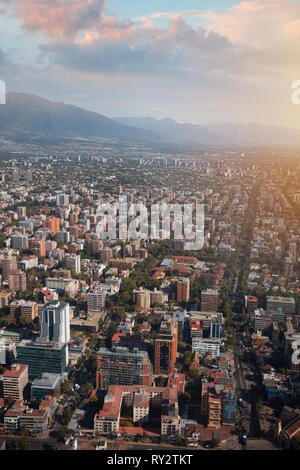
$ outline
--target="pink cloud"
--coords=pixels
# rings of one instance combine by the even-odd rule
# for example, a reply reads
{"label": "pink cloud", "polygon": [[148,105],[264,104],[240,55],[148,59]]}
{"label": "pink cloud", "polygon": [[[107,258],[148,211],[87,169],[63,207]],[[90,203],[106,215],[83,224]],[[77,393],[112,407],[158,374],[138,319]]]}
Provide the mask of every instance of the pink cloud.
{"label": "pink cloud", "polygon": [[21,22],[24,28],[30,31],[40,31],[44,33],[53,40],[62,40],[70,41],[74,39],[80,31],[95,27],[101,21],[103,8],[106,0],[18,0],[14,5],[11,14]]}

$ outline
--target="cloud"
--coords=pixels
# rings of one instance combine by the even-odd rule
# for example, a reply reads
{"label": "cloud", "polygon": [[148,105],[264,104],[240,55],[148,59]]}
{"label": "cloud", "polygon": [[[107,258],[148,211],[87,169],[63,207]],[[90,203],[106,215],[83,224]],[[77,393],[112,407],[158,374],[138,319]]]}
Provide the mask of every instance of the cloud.
{"label": "cloud", "polygon": [[169,20],[167,28],[154,27],[149,24],[113,21],[111,18],[103,20],[103,26],[101,30],[87,32],[82,39],[71,43],[62,41],[54,42],[41,46],[41,53],[43,57],[48,57],[52,64],[81,71],[83,73],[121,73],[140,75],[176,75],[190,74],[196,79],[197,75],[220,74],[232,76],[250,76],[268,74],[272,73],[273,55],[265,57],[264,52],[248,46],[233,43],[227,38],[213,31],[209,31],[203,27],[192,28],[180,15],[173,15]]}
{"label": "cloud", "polygon": [[11,2],[11,15],[19,20],[23,27],[30,32],[42,32],[53,40],[60,40],[71,41],[77,36],[80,31],[92,28],[101,21],[104,5],[106,0],[16,0]]}
{"label": "cloud", "polygon": [[254,46],[263,48],[268,45],[284,40],[284,32],[286,25],[300,18],[300,3],[288,0],[251,0],[249,1],[243,1],[233,6],[226,11],[221,13],[213,11],[188,11],[181,14],[186,18],[191,17],[198,18],[206,21],[208,29],[228,38],[232,42]]}

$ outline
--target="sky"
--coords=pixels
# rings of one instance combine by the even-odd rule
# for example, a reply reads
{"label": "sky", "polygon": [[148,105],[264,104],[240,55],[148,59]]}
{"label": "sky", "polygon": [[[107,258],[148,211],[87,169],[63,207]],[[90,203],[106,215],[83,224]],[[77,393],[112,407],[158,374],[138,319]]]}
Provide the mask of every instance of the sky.
{"label": "sky", "polygon": [[8,91],[34,93],[51,100],[74,104],[110,117],[119,116],[155,117],[159,119],[169,117],[181,122],[207,124],[219,122],[254,123],[295,127],[300,128],[300,105],[292,104],[292,82],[300,79],[300,0],[249,0],[245,1],[221,0],[0,0],[0,80],[4,80]]}

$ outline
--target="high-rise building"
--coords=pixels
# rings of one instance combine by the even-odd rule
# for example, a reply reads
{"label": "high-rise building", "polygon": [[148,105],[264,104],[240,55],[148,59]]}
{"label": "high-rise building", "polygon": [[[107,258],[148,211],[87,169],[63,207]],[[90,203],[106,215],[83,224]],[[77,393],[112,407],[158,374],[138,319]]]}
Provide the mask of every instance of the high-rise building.
{"label": "high-rise building", "polygon": [[41,337],[48,340],[52,342],[64,343],[68,343],[70,340],[70,307],[69,303],[64,302],[52,301],[48,301],[43,307],[41,325]]}
{"label": "high-rise building", "polygon": [[70,233],[67,231],[60,231],[58,232],[57,233],[57,238],[58,242],[65,243],[69,243],[70,239]]}
{"label": "high-rise building", "polygon": [[2,278],[4,281],[8,281],[9,279],[9,274],[11,270],[17,269],[17,262],[16,258],[11,256],[8,252],[5,252],[4,254],[4,258],[2,262]]}
{"label": "high-rise building", "polygon": [[177,285],[177,301],[180,302],[188,302],[190,295],[190,282],[188,278],[181,278],[183,279],[179,279]]}
{"label": "high-rise building", "polygon": [[141,290],[135,290],[133,293],[135,297],[137,306],[144,309],[150,309],[151,302],[150,291],[143,289],[139,289]]}
{"label": "high-rise building", "polygon": [[9,277],[9,289],[17,292],[20,291],[25,291],[27,287],[26,279],[26,275],[23,271],[16,269],[12,269],[14,270],[10,270]]}
{"label": "high-rise building", "polygon": [[246,308],[247,312],[251,317],[257,308],[258,304],[258,299],[254,296],[246,296],[245,299]]}
{"label": "high-rise building", "polygon": [[71,255],[66,257],[66,264],[68,268],[78,274],[81,272],[81,260],[80,255],[77,255],[73,254]]}
{"label": "high-rise building", "polygon": [[93,292],[89,292],[87,297],[88,309],[88,314],[90,314],[94,312],[100,312],[104,309],[105,305],[106,296],[106,292],[101,290],[97,291],[96,290]]}
{"label": "high-rise building", "polygon": [[23,392],[28,382],[28,366],[24,364],[12,364],[10,370],[6,370],[3,375],[3,395],[5,399],[10,397],[16,400],[23,400]]}
{"label": "high-rise building", "polygon": [[55,236],[60,229],[60,219],[53,216],[49,217],[44,221],[44,227],[50,229],[50,232],[52,236]]}
{"label": "high-rise building", "polygon": [[68,206],[69,204],[69,195],[65,194],[58,194],[56,197],[56,205],[59,206]]}
{"label": "high-rise building", "polygon": [[220,339],[222,335],[222,329],[223,331],[222,325],[220,322],[212,320],[210,328],[210,336],[211,338],[215,338]]}
{"label": "high-rise building", "polygon": [[113,256],[113,253],[111,248],[104,248],[99,251],[100,253],[101,260],[105,261],[109,261]]}
{"label": "high-rise building", "polygon": [[29,242],[29,247],[33,255],[37,256],[39,258],[44,258],[46,255],[46,245],[45,240],[40,240],[30,239]]}
{"label": "high-rise building", "polygon": [[19,219],[21,218],[25,218],[26,216],[26,207],[24,206],[20,206],[18,207],[17,208],[17,214]]}
{"label": "high-rise building", "polygon": [[273,320],[273,315],[270,313],[262,309],[256,309],[254,313],[252,315],[253,324],[255,332],[259,331],[264,332],[269,329],[272,324]]}
{"label": "high-rise building", "polygon": [[110,350],[103,348],[98,351],[97,362],[96,385],[98,389],[107,389],[111,385],[152,385],[153,377],[152,366],[147,352],[136,349],[131,351],[127,348],[117,347]]}
{"label": "high-rise building", "polygon": [[10,243],[11,248],[18,250],[27,250],[29,246],[28,237],[27,235],[16,234],[11,236]]}
{"label": "high-rise building", "polygon": [[1,334],[0,339],[0,364],[11,364],[16,362],[16,343],[9,339],[4,337]]}
{"label": "high-rise building", "polygon": [[201,291],[201,311],[206,312],[217,312],[218,308],[219,300],[219,290],[215,289],[209,289]]}
{"label": "high-rise building", "polygon": [[161,324],[159,329],[158,336],[155,340],[155,355],[154,366],[155,374],[165,373],[174,373],[177,352],[178,340],[178,323],[174,317],[165,316]]}

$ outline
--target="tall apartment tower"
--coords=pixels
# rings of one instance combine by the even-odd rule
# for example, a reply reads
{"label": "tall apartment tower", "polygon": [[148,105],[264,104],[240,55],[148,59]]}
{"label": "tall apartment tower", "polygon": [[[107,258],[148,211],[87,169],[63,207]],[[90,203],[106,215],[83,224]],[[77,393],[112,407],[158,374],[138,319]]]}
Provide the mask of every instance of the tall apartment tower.
{"label": "tall apartment tower", "polygon": [[26,216],[26,207],[24,206],[21,206],[17,207],[17,214],[19,219],[27,217]]}
{"label": "tall apartment tower", "polygon": [[5,399],[10,397],[16,400],[23,400],[23,392],[28,382],[28,365],[20,364],[12,364],[10,370],[6,370],[3,375],[3,394]]}
{"label": "tall apartment tower", "polygon": [[155,374],[166,373],[174,373],[175,368],[177,351],[178,341],[178,324],[175,318],[170,318],[168,317],[163,319],[159,329],[158,336],[155,340],[155,349],[154,370]]}
{"label": "tall apartment tower", "polygon": [[56,197],[56,205],[59,206],[68,206],[69,204],[69,195],[65,194],[58,194]]}
{"label": "tall apartment tower", "polygon": [[2,278],[4,281],[8,281],[9,279],[9,274],[11,270],[17,269],[17,262],[16,258],[11,256],[8,252],[5,252],[3,261],[2,262]]}
{"label": "tall apartment tower", "polygon": [[49,228],[52,236],[55,236],[60,229],[60,219],[53,216],[49,217],[44,222],[44,228]]}
{"label": "tall apartment tower", "polygon": [[97,357],[96,387],[99,389],[108,389],[109,385],[152,385],[153,375],[152,366],[147,352],[134,349],[130,352],[128,348],[122,347],[116,347],[111,349],[99,349]]}
{"label": "tall apartment tower", "polygon": [[146,290],[141,289],[137,291],[134,291],[134,295],[136,296],[136,302],[139,307],[145,309],[149,309],[151,304],[151,301],[150,292]]}
{"label": "tall apartment tower", "polygon": [[52,342],[64,343],[68,343],[70,340],[70,307],[69,303],[63,302],[53,301],[49,301],[44,305],[42,313],[41,330],[41,337],[48,340]]}
{"label": "tall apartment tower", "polygon": [[25,291],[27,287],[26,279],[26,275],[23,271],[16,269],[12,269],[14,270],[10,270],[9,277],[9,289],[17,292],[20,291]]}
{"label": "tall apartment tower", "polygon": [[258,299],[254,296],[246,296],[246,307],[247,313],[251,316],[253,315],[258,306]]}
{"label": "tall apartment tower", "polygon": [[219,291],[216,289],[209,289],[201,291],[201,311],[206,312],[217,312],[218,310],[219,298]]}
{"label": "tall apartment tower", "polygon": [[188,302],[190,295],[190,282],[188,278],[182,278],[184,279],[179,279],[177,285],[177,301],[180,302]]}
{"label": "tall apartment tower", "polygon": [[90,314],[93,312],[100,312],[104,309],[105,305],[106,295],[105,291],[96,291],[92,292],[89,292],[87,297],[88,309],[88,314]]}
{"label": "tall apartment tower", "polygon": [[78,274],[81,272],[81,262],[80,255],[72,254],[74,255],[67,256],[66,259],[66,264],[68,268]]}

